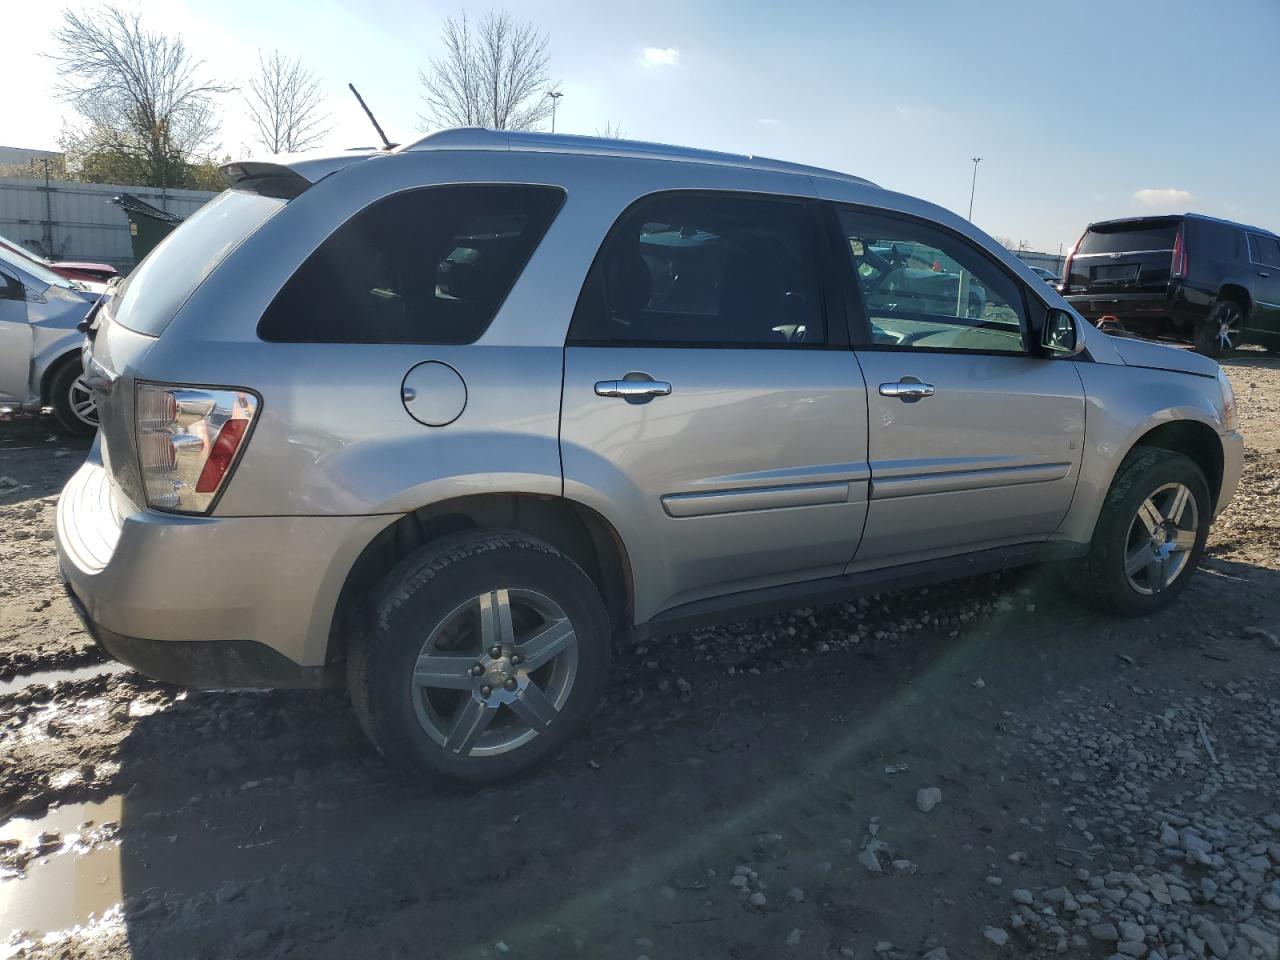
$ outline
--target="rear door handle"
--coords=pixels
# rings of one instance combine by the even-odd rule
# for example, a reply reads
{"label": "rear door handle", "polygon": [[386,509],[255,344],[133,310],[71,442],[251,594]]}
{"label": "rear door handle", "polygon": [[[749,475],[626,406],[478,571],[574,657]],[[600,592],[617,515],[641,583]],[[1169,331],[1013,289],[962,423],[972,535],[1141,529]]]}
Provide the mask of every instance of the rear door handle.
{"label": "rear door handle", "polygon": [[1262,271],[1258,271],[1258,276],[1262,278],[1270,278],[1270,273]]}
{"label": "rear door handle", "polygon": [[597,382],[594,387],[596,395],[604,397],[618,397],[630,400],[645,400],[660,396],[669,396],[672,391],[672,385],[668,382],[647,379],[643,380],[614,380]]}
{"label": "rear door handle", "polygon": [[924,398],[933,396],[935,392],[934,385],[914,380],[904,380],[896,382],[880,384],[879,391],[881,396],[898,398],[904,402],[915,402]]}

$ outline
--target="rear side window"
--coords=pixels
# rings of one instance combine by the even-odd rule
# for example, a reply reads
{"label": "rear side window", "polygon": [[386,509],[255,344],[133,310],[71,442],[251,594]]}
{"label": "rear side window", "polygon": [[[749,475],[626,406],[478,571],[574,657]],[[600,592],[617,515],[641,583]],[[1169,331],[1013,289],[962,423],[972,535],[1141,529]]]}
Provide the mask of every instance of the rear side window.
{"label": "rear side window", "polygon": [[1178,219],[1112,227],[1090,228],[1082,238],[1076,254],[1088,254],[1172,250],[1179,225]]}
{"label": "rear side window", "polygon": [[1280,241],[1273,237],[1249,233],[1250,258],[1253,263],[1273,267],[1280,267]]}
{"label": "rear side window", "polygon": [[1240,246],[1241,230],[1227,224],[1193,218],[1187,221],[1191,234],[1191,255],[1206,254],[1212,257],[1227,259],[1240,259]]}
{"label": "rear side window", "polygon": [[560,189],[540,186],[491,184],[430,187],[388,196],[370,205],[342,225],[306,260],[273,301],[259,324],[259,336],[268,341],[312,342],[460,344],[473,342],[484,333],[560,207],[564,194]]}
{"label": "rear side window", "polygon": [[228,253],[286,204],[284,200],[234,189],[225,191],[201,208],[166,237],[132,272],[116,293],[113,321],[139,333],[158,337],[184,303]]}
{"label": "rear side window", "polygon": [[625,212],[607,238],[589,274],[571,324],[570,343],[634,343],[701,346],[808,346],[826,343],[813,214],[803,202],[741,194],[668,193],[645,198]]}

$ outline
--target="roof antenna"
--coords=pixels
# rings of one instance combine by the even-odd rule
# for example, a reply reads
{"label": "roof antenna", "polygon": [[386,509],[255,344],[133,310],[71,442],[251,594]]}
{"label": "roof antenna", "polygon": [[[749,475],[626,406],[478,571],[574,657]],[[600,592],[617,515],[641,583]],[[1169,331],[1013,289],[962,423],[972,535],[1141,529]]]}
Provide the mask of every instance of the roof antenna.
{"label": "roof antenna", "polygon": [[390,142],[380,125],[353,84],[349,83],[349,88],[370,120],[382,142],[388,151],[397,145]]}

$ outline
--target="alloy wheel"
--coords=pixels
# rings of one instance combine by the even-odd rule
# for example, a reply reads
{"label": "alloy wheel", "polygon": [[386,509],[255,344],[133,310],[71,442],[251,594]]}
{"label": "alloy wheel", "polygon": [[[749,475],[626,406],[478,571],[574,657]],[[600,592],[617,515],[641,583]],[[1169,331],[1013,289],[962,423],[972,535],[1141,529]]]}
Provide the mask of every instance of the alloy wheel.
{"label": "alloy wheel", "polygon": [[1232,352],[1237,349],[1240,343],[1243,324],[1243,314],[1239,307],[1229,301],[1223,301],[1218,306],[1213,319],[1218,324],[1215,333],[1215,344],[1219,353],[1226,354]]}
{"label": "alloy wheel", "polygon": [[1199,512],[1195,497],[1186,485],[1174,482],[1161,486],[1141,503],[1129,526],[1125,550],[1125,573],[1131,587],[1140,594],[1150,595],[1162,592],[1180,576],[1188,564],[1197,539],[1199,527]]}
{"label": "alloy wheel", "polygon": [[572,691],[577,670],[577,637],[572,623],[559,605],[542,593],[524,589],[496,589],[471,599],[453,610],[432,631],[417,656],[411,680],[413,704],[420,724],[430,737],[452,754],[463,756],[492,756],[515,750],[551,727]]}
{"label": "alloy wheel", "polygon": [[96,428],[99,423],[99,418],[92,394],[85,382],[83,375],[75,378],[69,386],[67,396],[69,408],[75,417],[83,423]]}

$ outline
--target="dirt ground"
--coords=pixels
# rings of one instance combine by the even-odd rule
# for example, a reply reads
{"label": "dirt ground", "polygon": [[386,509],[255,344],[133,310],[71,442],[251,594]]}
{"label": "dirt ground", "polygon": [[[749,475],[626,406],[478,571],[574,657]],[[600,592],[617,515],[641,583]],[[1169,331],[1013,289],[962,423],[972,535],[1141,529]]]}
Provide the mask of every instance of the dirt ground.
{"label": "dirt ground", "polygon": [[617,652],[617,676],[588,733],[537,774],[511,786],[474,793],[420,785],[385,767],[363,740],[342,693],[189,693],[107,667],[60,593],[51,538],[56,494],[84,452],[36,423],[0,424],[0,957],[794,958],[1133,957],[1279,960],[1280,943],[1280,361],[1252,353],[1230,363],[1249,449],[1242,486],[1216,527],[1202,569],[1174,608],[1150,620],[1118,621],[1079,607],[1062,588],[1063,568],[983,578],[657,640]]}

